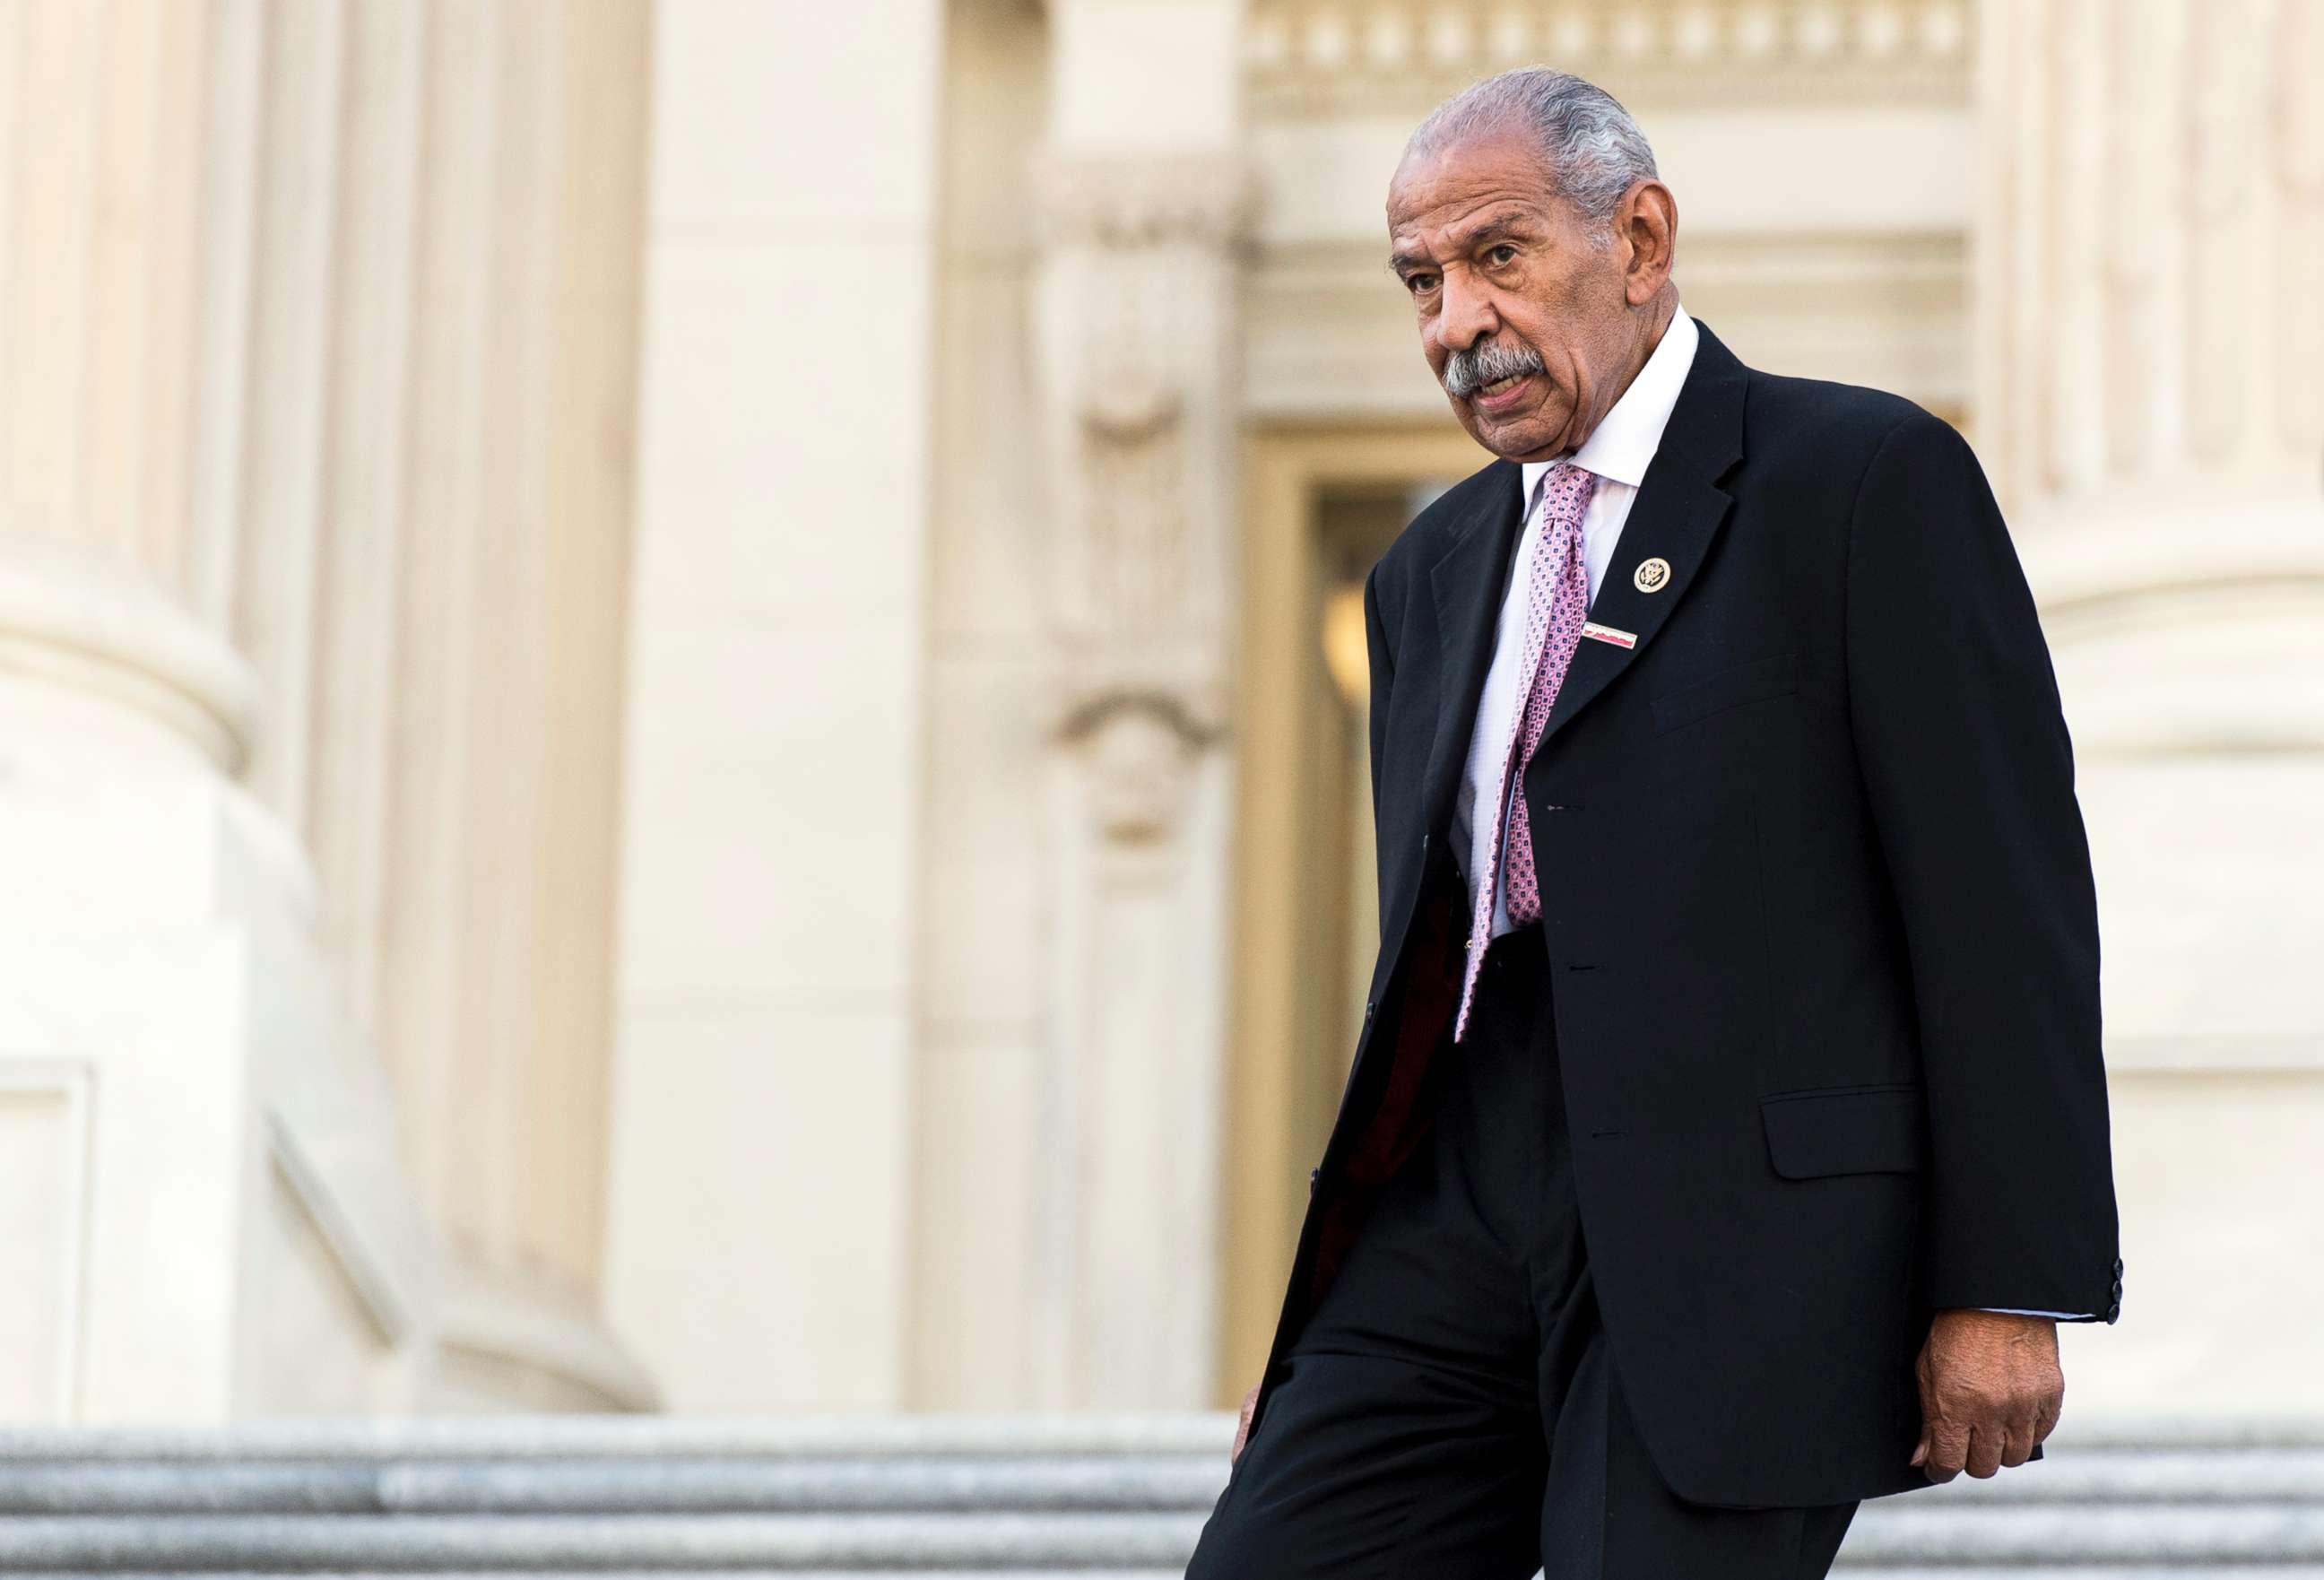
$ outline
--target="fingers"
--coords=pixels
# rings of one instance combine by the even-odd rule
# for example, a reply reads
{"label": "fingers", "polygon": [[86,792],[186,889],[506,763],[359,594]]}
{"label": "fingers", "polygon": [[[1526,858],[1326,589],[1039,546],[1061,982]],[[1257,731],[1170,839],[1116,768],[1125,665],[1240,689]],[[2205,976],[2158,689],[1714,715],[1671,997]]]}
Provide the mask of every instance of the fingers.
{"label": "fingers", "polygon": [[1929,1464],[1934,1447],[1931,1425],[1939,1416],[1929,1343],[1924,1343],[1916,1361],[1915,1372],[1920,1394],[1924,1425],[1909,1464],[1923,1467]]}
{"label": "fingers", "polygon": [[1948,1481],[1963,1473],[1980,1479],[1992,1477],[2000,1468],[2018,1468],[2028,1463],[2034,1446],[2046,1437],[2057,1420],[2054,1409],[2044,1410],[2029,1402],[2016,1410],[1966,1412],[1955,1418],[1935,1417],[1927,1421],[1910,1463],[1925,1470],[1932,1481]]}
{"label": "fingers", "polygon": [[2018,1468],[2028,1463],[2034,1443],[2029,1423],[2010,1427],[2003,1434],[2003,1446],[1998,1462],[1999,1467]]}
{"label": "fingers", "polygon": [[2057,1427],[2062,1413],[2062,1379],[2061,1379],[2061,1388],[2045,1395],[2038,1408],[2033,1437],[2034,1445],[2044,1443]]}
{"label": "fingers", "polygon": [[2044,1401],[2035,1400],[2028,1402],[2007,1422],[2005,1445],[2000,1462],[2004,1467],[2017,1468],[2028,1462],[2035,1447],[2047,1434],[2048,1428],[2043,1424]]}
{"label": "fingers", "polygon": [[1940,1418],[1928,1423],[1923,1431],[1928,1449],[1921,1466],[1932,1483],[1945,1483],[1956,1478],[1968,1463],[1972,1433],[1968,1426]]}
{"label": "fingers", "polygon": [[[1991,1423],[1984,1423],[1971,1428],[1969,1437],[1965,1465],[1968,1474],[1978,1479],[1989,1479],[1997,1474],[2006,1456],[2008,1435],[2006,1428]],[[2021,1454],[2018,1463],[2024,1462]]]}

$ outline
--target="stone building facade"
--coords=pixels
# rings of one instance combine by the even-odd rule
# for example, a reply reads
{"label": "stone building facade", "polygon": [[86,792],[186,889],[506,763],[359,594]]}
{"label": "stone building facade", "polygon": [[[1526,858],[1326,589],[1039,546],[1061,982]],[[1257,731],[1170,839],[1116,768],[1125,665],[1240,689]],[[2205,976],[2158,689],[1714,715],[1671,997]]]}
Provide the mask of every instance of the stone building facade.
{"label": "stone building facade", "polygon": [[1360,577],[1419,498],[1481,464],[1428,378],[1383,259],[1380,197],[1406,130],[1443,93],[1501,66],[1545,60],[1604,82],[1637,114],[1678,196],[1684,303],[1757,365],[1891,387],[1965,427],[2004,497],[2056,651],[2098,866],[2128,1295],[2119,1327],[2069,1335],[2077,1406],[2324,1409],[2310,1330],[2324,1297],[2324,12],[2287,0],[1633,0],[1629,4],[1277,0],[14,0],[0,7],[0,1420],[208,1419],[315,1409],[1138,1408],[1231,1400],[1260,1353],[1370,964]]}

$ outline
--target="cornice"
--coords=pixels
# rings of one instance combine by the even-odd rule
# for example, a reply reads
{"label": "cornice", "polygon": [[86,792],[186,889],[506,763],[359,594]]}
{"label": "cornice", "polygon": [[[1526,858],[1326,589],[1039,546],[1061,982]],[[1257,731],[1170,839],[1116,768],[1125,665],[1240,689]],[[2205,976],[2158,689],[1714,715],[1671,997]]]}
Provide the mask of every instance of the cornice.
{"label": "cornice", "polygon": [[1628,0],[1619,5],[1524,3],[1489,7],[1400,0],[1360,7],[1299,0],[1256,0],[1246,32],[1246,84],[1252,114],[1259,119],[1292,120],[1375,114],[1416,115],[1482,76],[1520,65],[1545,62],[1590,78],[1630,104],[1966,103],[1973,92],[1974,7],[1964,0]]}

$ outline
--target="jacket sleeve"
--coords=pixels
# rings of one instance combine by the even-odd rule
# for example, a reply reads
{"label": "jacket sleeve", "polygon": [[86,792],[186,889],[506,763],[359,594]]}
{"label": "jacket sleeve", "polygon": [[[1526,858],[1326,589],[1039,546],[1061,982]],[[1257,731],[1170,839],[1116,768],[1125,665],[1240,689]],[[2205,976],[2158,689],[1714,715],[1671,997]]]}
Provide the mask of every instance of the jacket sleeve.
{"label": "jacket sleeve", "polygon": [[1916,412],[1886,435],[1863,476],[1849,524],[1846,600],[1847,683],[1859,762],[1904,936],[1916,1009],[1932,1161],[1922,1269],[1929,1304],[2116,1317],[2122,1288],[2100,1030],[2097,908],[2086,836],[2074,793],[2071,748],[2034,603],[1993,495],[1968,444],[1941,420]]}

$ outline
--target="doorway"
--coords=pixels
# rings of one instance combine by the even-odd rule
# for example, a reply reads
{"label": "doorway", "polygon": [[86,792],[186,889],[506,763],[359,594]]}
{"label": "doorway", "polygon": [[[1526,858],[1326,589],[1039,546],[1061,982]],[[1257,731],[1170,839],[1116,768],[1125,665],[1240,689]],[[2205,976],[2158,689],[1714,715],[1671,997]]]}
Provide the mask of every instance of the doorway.
{"label": "doorway", "polygon": [[1237,1402],[1263,1366],[1307,1198],[1308,1173],[1321,1158],[1352,1054],[1379,938],[1368,755],[1368,665],[1361,596],[1368,570],[1423,503],[1489,458],[1450,425],[1278,429],[1256,432],[1248,451],[1240,677],[1236,919],[1222,1234],[1225,1253],[1220,1401]]}

